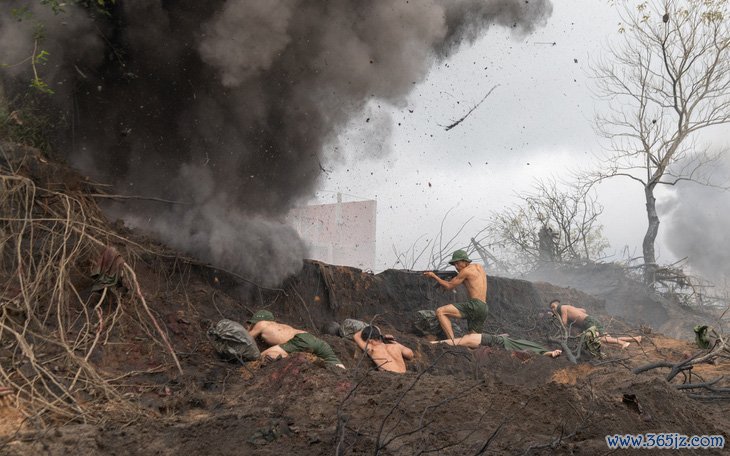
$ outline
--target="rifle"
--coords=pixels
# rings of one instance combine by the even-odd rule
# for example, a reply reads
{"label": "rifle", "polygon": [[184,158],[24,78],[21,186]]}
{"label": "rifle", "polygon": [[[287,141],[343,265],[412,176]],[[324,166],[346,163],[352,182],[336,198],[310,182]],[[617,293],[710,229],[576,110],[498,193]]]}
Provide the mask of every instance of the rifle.
{"label": "rifle", "polygon": [[[433,272],[435,275],[443,280],[449,281],[458,275],[457,271],[432,270],[428,271],[426,270],[422,271],[402,270],[398,271],[408,274],[418,275],[422,276],[426,272]],[[438,287],[441,285],[437,282],[434,282],[434,287]]]}
{"label": "rifle", "polygon": [[458,271],[434,270],[427,270],[417,271],[401,269],[397,271],[404,273],[416,275],[422,275],[427,272],[432,272],[440,278],[444,280],[450,280],[458,275]]}

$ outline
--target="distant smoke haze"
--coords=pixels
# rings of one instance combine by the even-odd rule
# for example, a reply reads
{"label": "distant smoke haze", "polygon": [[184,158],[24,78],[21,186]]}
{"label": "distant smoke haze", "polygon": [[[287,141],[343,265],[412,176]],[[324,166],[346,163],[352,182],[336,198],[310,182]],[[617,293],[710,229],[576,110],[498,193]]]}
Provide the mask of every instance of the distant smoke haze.
{"label": "distant smoke haze", "polygon": [[[553,10],[549,0],[427,0],[406,2],[345,0],[328,2],[238,0],[157,2],[150,0],[124,0],[111,5],[108,16],[67,5],[59,17],[37,2],[6,0],[0,16],[0,56],[14,64],[33,54],[33,22],[40,20],[47,24],[41,47],[49,52],[49,63],[41,68],[42,77],[57,93],[47,98],[70,119],[60,152],[95,178],[114,184],[117,192],[179,200],[189,204],[168,206],[129,202],[121,215],[131,225],[157,234],[162,240],[222,267],[229,268],[265,284],[273,284],[298,270],[307,250],[294,231],[282,221],[289,208],[309,198],[317,188],[325,159],[324,148],[373,99],[393,104],[403,100],[434,64],[466,42],[472,42],[493,24],[525,33],[544,22]],[[1,70],[10,97],[26,89],[31,76],[28,64]],[[6,11],[31,4],[33,18],[15,21]]]}
{"label": "distant smoke haze", "polygon": [[[687,257],[693,272],[720,285],[728,285],[730,281],[730,192],[715,188],[689,183],[683,183],[676,187],[674,195],[670,201],[663,203],[661,209],[666,213],[660,226],[665,232],[663,237],[671,253],[679,258]],[[730,157],[725,156],[721,162],[713,166],[712,180],[719,185],[730,186]]]}

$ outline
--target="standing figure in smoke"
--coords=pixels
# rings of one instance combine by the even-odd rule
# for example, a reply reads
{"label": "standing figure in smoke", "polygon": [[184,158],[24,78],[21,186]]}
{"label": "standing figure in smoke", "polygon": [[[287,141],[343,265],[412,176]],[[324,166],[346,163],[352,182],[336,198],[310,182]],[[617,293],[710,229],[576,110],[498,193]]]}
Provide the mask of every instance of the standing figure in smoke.
{"label": "standing figure in smoke", "polygon": [[450,317],[467,319],[467,329],[469,333],[480,333],[486,320],[488,309],[486,302],[487,284],[487,276],[482,266],[478,264],[473,264],[464,250],[457,250],[453,254],[449,263],[455,267],[458,273],[456,277],[448,281],[441,279],[435,273],[428,271],[423,274],[434,279],[447,290],[452,290],[462,284],[466,287],[470,299],[465,302],[444,305],[436,309],[436,315],[443,330],[449,340],[454,340],[454,335]]}

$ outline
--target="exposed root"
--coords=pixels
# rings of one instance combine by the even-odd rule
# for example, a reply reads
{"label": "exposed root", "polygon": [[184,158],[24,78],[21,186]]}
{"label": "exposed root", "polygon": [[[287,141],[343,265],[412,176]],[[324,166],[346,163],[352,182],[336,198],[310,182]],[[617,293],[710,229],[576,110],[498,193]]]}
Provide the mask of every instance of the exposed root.
{"label": "exposed root", "polygon": [[125,263],[122,281],[135,287],[133,295],[106,287],[99,293],[90,293],[77,287],[89,276],[89,266],[102,248],[114,242],[129,258],[137,258],[134,245],[106,228],[104,220],[95,202],[81,192],[57,191],[39,187],[33,180],[23,175],[29,162],[35,167],[44,161],[38,157],[26,156],[9,158],[3,149],[0,160],[0,339],[5,355],[0,357],[0,385],[4,400],[12,400],[31,422],[43,424],[50,418],[96,423],[109,419],[111,411],[133,421],[146,413],[127,399],[111,377],[92,362],[92,355],[111,338],[119,337],[117,330],[121,321],[141,328],[153,342],[166,348],[181,373],[181,366],[164,332],[148,308],[131,264]]}

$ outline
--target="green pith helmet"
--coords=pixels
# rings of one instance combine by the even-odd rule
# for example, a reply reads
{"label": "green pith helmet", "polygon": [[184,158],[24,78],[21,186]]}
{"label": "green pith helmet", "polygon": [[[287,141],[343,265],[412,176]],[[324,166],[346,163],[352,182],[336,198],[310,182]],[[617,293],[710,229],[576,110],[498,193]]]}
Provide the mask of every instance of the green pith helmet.
{"label": "green pith helmet", "polygon": [[254,324],[260,321],[275,321],[274,314],[267,310],[258,310],[247,322],[250,324]]}
{"label": "green pith helmet", "polygon": [[458,250],[453,253],[452,258],[448,263],[452,265],[458,261],[462,261],[471,262],[465,250]]}

